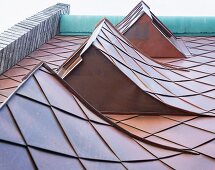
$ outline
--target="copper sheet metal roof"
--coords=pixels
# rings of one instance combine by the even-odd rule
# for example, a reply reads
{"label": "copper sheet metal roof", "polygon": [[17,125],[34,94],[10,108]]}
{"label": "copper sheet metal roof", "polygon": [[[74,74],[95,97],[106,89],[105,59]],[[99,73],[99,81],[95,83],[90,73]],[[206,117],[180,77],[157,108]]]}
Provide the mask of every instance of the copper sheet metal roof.
{"label": "copper sheet metal roof", "polygon": [[[204,155],[206,155],[214,159],[215,157],[213,145],[214,143],[215,127],[214,125],[215,121],[215,117],[183,116],[151,116],[129,115],[119,115],[107,114],[106,116],[117,124],[123,128],[140,137],[145,139],[169,146],[174,146],[180,148],[188,148],[198,152]],[[189,166],[183,165],[184,169],[190,169]],[[179,164],[173,168],[180,169]],[[201,169],[200,167],[196,169]]]}
{"label": "copper sheet metal roof", "polygon": [[72,55],[74,51],[78,49],[81,44],[86,40],[86,37],[80,37],[76,36],[70,37],[59,36],[55,36],[55,37],[29,55],[27,56],[15,65],[15,66],[4,73],[0,75],[0,105],[13,93],[17,86],[21,83],[23,78],[39,63],[42,61],[46,62],[49,66],[50,67],[54,70],[58,69],[65,61],[66,59]]}
{"label": "copper sheet metal roof", "polygon": [[[215,87],[215,37],[183,37],[179,40],[185,44],[190,54],[184,58],[158,58],[154,60],[146,55],[142,54],[106,20],[102,20],[98,25],[91,38],[81,37],[57,36],[21,61],[15,66],[0,76],[0,103],[4,102],[0,107],[0,169],[27,169],[113,169],[182,169],[189,169],[210,170],[215,168],[215,120],[214,116],[215,110],[214,105]],[[72,86],[64,82],[55,72],[62,65],[59,74]],[[37,64],[44,60],[49,66],[42,64]],[[97,111],[94,107],[103,112]]]}
{"label": "copper sheet metal roof", "polygon": [[[70,85],[74,87],[82,96],[98,109],[103,112],[116,113],[125,112],[149,114],[153,115],[160,114],[174,114],[195,115],[195,113],[199,115],[214,115],[215,111],[215,102],[214,98],[215,86],[213,58],[210,64],[191,62],[190,66],[178,68],[161,64],[142,54],[132,46],[130,42],[120,34],[108,20],[104,19],[97,27],[92,35],[85,45],[78,50],[63,66],[60,70],[60,73]],[[188,59],[178,61],[188,63]],[[110,96],[115,94],[114,98]],[[190,57],[192,59],[196,56]],[[173,64],[177,63],[176,60]]]}
{"label": "copper sheet metal roof", "polygon": [[177,39],[165,25],[151,12],[149,7],[142,1],[116,26],[116,27],[119,31],[127,37],[132,43],[134,45],[143,53],[149,55],[150,57],[157,58],[185,58],[185,55],[189,55],[189,51],[187,50],[185,44],[184,46],[183,41]]}
{"label": "copper sheet metal roof", "polygon": [[[39,64],[28,76],[25,80],[10,97],[0,108],[0,156],[4,159],[0,159],[0,170],[9,169],[25,170],[36,169],[90,169],[94,170],[98,169],[173,169],[179,164],[183,164],[186,158],[191,159],[190,166],[197,160],[204,167],[212,168],[215,164],[213,160],[207,156],[202,155],[198,155],[186,148],[178,147],[180,145],[169,146],[146,140],[135,136],[122,129],[93,108],[81,97],[74,91],[53,71],[46,64]],[[210,134],[206,138],[212,138],[214,134]]]}
{"label": "copper sheet metal roof", "polygon": [[[207,38],[203,37],[187,38],[182,38],[192,54],[189,58],[161,60],[164,62],[183,68],[184,69],[177,69],[158,63],[136,51],[128,41],[114,29],[108,21],[103,20],[85,46],[81,47],[64,66],[68,67],[64,79],[92,104],[100,109],[105,108],[108,110],[101,110],[105,116],[125,130],[138,137],[170,147],[175,147],[179,149],[188,149],[198,153],[198,156],[189,156],[182,154],[161,160],[175,169],[209,169],[214,168],[215,151],[214,146],[215,134],[214,101],[214,88],[215,82],[213,65],[215,53],[214,54],[215,46],[213,46],[215,41],[214,37]],[[117,77],[119,70],[137,86],[141,87],[137,80],[141,80],[142,74],[148,77],[140,83],[146,83],[149,78],[152,80],[149,85],[153,86],[155,82],[165,82],[172,83],[185,89],[191,91],[183,92],[188,96],[180,97],[170,97],[171,102],[175,102],[175,107],[186,108],[186,102],[179,106],[181,104],[173,99],[187,99],[189,103],[193,100],[192,106],[198,106],[195,108],[201,108],[211,107],[207,112],[213,117],[204,117],[199,111],[197,115],[191,115],[187,113],[187,116],[173,116],[171,112],[166,112],[166,115],[153,116],[153,111],[150,117],[148,112],[132,114],[128,112],[130,101],[136,108],[141,95],[148,101],[150,100],[139,91],[136,91],[135,87],[128,83],[122,77]],[[168,90],[168,94],[172,90],[177,93],[184,91],[177,87]],[[78,55],[79,62],[71,68],[68,65],[74,62]],[[146,109],[148,107],[142,99],[142,108]],[[121,106],[125,110],[124,114],[118,110]],[[208,86],[212,87],[203,93],[199,90],[205,90]],[[188,95],[192,91],[196,91],[197,95]],[[156,152],[156,156],[162,156],[162,152]],[[159,95],[167,97],[167,93],[163,91],[163,95]],[[160,113],[162,115],[162,107],[159,105]],[[153,148],[148,148],[149,151],[153,153]],[[211,103],[208,102],[204,97],[207,97]],[[197,112],[191,107],[190,111]],[[125,105],[124,101],[130,99],[126,104]],[[105,82],[101,81],[104,76]],[[101,98],[98,95],[104,94]],[[127,94],[134,97],[127,97]],[[155,86],[157,91],[159,86]],[[89,94],[93,94],[92,98]],[[151,107],[151,111],[155,108]],[[208,160],[212,161],[208,164]],[[153,95],[158,95],[154,92]]]}

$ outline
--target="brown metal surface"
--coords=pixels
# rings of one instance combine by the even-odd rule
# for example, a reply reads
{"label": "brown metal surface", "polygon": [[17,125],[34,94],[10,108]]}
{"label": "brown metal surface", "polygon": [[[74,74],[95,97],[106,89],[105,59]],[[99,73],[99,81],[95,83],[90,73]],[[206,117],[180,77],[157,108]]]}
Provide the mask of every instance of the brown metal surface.
{"label": "brown metal surface", "polygon": [[153,58],[185,58],[184,50],[180,46],[177,39],[176,38],[166,26],[150,11],[149,7],[146,6],[142,0],[116,27],[122,34],[131,41],[133,45],[137,47],[142,53],[147,55]]}
{"label": "brown metal surface", "polygon": [[160,31],[155,25],[153,25],[151,18],[145,14],[144,13],[136,22],[129,30],[124,33],[125,37],[129,39],[143,54],[147,54],[149,56],[153,58],[180,58],[184,57],[184,56]]}
{"label": "brown metal surface", "polygon": [[[215,49],[214,43],[215,37],[204,37],[184,38],[180,39],[186,44],[192,55],[182,59],[158,59],[158,61],[165,62],[172,65],[182,67],[187,71],[177,70],[161,65],[146,57],[133,49],[131,44],[112,27],[109,23],[104,21],[104,25],[100,27],[100,31],[96,30],[96,34],[93,35],[93,39],[89,39],[85,49],[79,49],[78,54],[73,56],[66,62],[67,66],[63,67],[66,72],[62,71],[60,75],[66,75],[65,80],[90,102],[101,110],[103,106],[108,110],[115,110],[111,112],[103,111],[106,117],[124,130],[129,132],[135,136],[170,147],[179,148],[183,150],[189,149],[200,155],[190,155],[180,154],[169,157],[170,155],[174,155],[174,151],[165,152],[161,149],[156,148],[145,143],[139,144],[157,157],[166,157],[160,160],[173,169],[213,169],[215,156],[214,147],[215,131],[214,127],[215,121],[215,117],[201,117],[206,113],[213,116],[215,110],[214,106],[215,99],[214,97],[215,83],[214,71],[215,63],[214,53]],[[157,95],[166,102],[182,109],[188,109],[199,114],[191,116],[172,116],[172,112],[166,112],[166,115],[152,116],[147,115],[149,112],[142,113],[142,117],[139,112],[134,113],[129,110],[137,111],[139,101],[143,108],[147,108],[152,111],[155,111],[155,107],[150,107],[151,98],[146,98],[146,92],[143,96],[143,91],[139,87],[142,87],[134,77],[140,77],[140,73],[149,78],[143,79],[143,83],[154,90],[154,99]],[[138,163],[124,163],[128,169],[157,169],[168,169],[159,163],[150,161],[146,164]],[[70,71],[69,66],[78,55],[83,60],[74,68]],[[158,94],[160,87],[166,87],[161,96]],[[177,94],[174,97],[166,97],[171,93]],[[162,114],[162,106],[159,106],[160,110],[158,113]],[[200,112],[201,109],[208,111]],[[159,82],[160,86],[155,85]],[[142,97],[146,99],[141,101]],[[190,106],[185,106],[189,103]]]}
{"label": "brown metal surface", "polygon": [[[158,58],[157,61],[185,68],[182,70],[176,69],[158,63],[144,55],[140,54],[127,39],[123,36],[107,21],[102,21],[93,35],[74,55],[70,56],[81,44],[87,38],[75,37],[56,37],[22,61],[12,69],[0,76],[0,102],[5,102],[0,108],[0,169],[16,169],[20,170],[39,169],[54,169],[58,170],[65,169],[114,169],[187,169],[212,170],[215,166],[215,117],[204,117],[204,114],[213,116],[215,112],[214,104],[215,88],[215,37],[184,37],[180,39],[192,55],[179,59],[175,58]],[[73,89],[44,64],[32,71],[17,90],[17,87],[25,76],[41,61],[46,61],[49,66],[55,70],[66,60],[60,70],[60,75],[66,78],[71,86],[75,88],[77,92]],[[103,115],[86,102],[81,96],[85,97],[93,106],[102,110]],[[161,30],[167,37],[172,35],[160,25]],[[154,25],[162,24],[153,20]]]}
{"label": "brown metal surface", "polygon": [[0,105],[14,92],[17,86],[21,83],[23,78],[39,63],[42,61],[45,62],[54,70],[58,69],[66,60],[68,58],[76,51],[87,38],[87,37],[82,36],[84,37],[75,36],[71,37],[65,36],[55,36],[55,37],[27,56],[18,63],[12,68],[7,71],[1,75],[0,76]]}
{"label": "brown metal surface", "polygon": [[210,117],[208,118],[204,118],[196,116],[191,117],[183,116],[141,116],[137,115],[129,118],[122,117],[125,115],[119,115],[105,114],[109,119],[114,121],[117,124],[125,129],[127,129],[134,134],[152,141],[156,141],[161,144],[164,143],[169,146],[174,146],[180,148],[191,148],[196,151],[200,151],[208,154],[206,155],[214,157],[214,149],[210,150],[209,148],[211,147],[214,140],[215,131],[214,128],[215,118]]}
{"label": "brown metal surface", "polygon": [[[67,64],[72,62],[74,58],[81,57],[82,61],[72,70],[67,69],[63,67],[67,74],[64,79],[95,107],[104,113],[127,113],[156,115],[163,114],[193,115],[197,114],[206,115],[214,115],[214,107],[215,103],[214,96],[211,96],[214,90],[214,73],[213,66],[207,65],[196,65],[201,69],[190,67],[186,67],[186,70],[180,70],[160,64],[137,51],[128,40],[123,37],[107,20],[103,20],[88,41],[84,48],[80,48],[78,53],[70,58],[71,60],[67,60]],[[206,73],[202,72],[205,67]],[[201,101],[205,101],[204,105]]]}
{"label": "brown metal surface", "polygon": [[[167,157],[174,157],[182,153],[186,156],[191,155],[195,158],[197,155],[185,152],[181,149],[158,144],[144,139],[139,138],[122,129],[93,108],[81,97],[74,91],[46,65],[43,64],[35,69],[21,85],[17,90],[0,109],[0,124],[8,125],[1,128],[0,143],[1,156],[0,165],[0,170],[11,169],[25,170],[32,169],[110,169],[134,169],[147,167],[150,169],[173,169],[170,165],[163,163],[163,159]],[[62,105],[55,105],[64,98],[67,99],[66,104],[73,107],[70,111]],[[158,150],[164,154],[160,156],[155,156],[154,152],[148,151],[151,147]],[[11,165],[11,158],[17,160]]]}
{"label": "brown metal surface", "polygon": [[[96,108],[102,112],[114,113],[143,114],[151,114],[155,115],[164,114],[185,114],[181,111],[174,110],[162,103],[158,101],[149,95],[140,90],[136,85],[113,65],[104,55],[93,46],[91,46],[82,57],[84,60],[72,71],[65,77],[65,81],[66,81],[81,95]],[[121,83],[115,83],[119,81]]]}

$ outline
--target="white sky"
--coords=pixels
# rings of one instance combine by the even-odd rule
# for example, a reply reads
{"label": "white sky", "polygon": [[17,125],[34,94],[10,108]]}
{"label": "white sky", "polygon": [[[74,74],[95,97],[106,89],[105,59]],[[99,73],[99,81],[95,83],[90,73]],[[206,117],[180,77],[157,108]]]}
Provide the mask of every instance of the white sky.
{"label": "white sky", "polygon": [[[0,0],[0,33],[16,23],[34,14],[51,5],[53,5],[59,2],[66,3],[71,5],[71,10],[70,14],[79,15],[125,15],[141,0]],[[215,0],[144,0],[150,7],[154,14],[158,16],[215,16]]]}

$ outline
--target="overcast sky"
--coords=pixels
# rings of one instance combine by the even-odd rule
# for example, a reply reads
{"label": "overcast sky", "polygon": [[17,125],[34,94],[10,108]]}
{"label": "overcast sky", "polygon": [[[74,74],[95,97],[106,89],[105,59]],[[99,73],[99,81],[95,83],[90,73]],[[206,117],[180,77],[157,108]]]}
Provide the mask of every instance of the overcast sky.
{"label": "overcast sky", "polygon": [[[141,0],[0,0],[0,32],[10,27],[16,23],[22,20],[51,5],[53,5],[59,2],[66,3],[71,5],[71,10],[70,14],[79,15],[125,15]],[[161,16],[215,16],[215,0],[144,0],[149,5],[151,9],[156,15]]]}

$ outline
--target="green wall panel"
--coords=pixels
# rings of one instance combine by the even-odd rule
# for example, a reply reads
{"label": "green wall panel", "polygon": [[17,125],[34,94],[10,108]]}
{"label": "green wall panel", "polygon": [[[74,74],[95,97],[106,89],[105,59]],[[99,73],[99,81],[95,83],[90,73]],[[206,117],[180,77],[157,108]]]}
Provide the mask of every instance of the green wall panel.
{"label": "green wall panel", "polygon": [[120,22],[123,18],[123,16],[84,16],[76,15],[78,16],[72,15],[64,15],[61,17],[60,26],[60,34],[63,35],[90,35],[93,31],[96,25],[101,19],[105,17],[111,21],[111,23],[115,25]]}
{"label": "green wall panel", "polygon": [[[175,16],[171,17],[161,16],[157,18],[159,18],[176,36],[215,36],[215,17],[183,17]],[[90,35],[94,29],[96,25],[101,19],[105,17],[108,19],[115,25],[121,21],[124,17],[125,16],[94,16],[74,15],[64,15],[61,17],[60,26],[60,34],[63,35]]]}
{"label": "green wall panel", "polygon": [[188,36],[192,35],[196,36],[197,35],[207,36],[215,35],[215,17],[162,17],[164,16],[158,18],[175,34],[178,35],[188,35]]}

